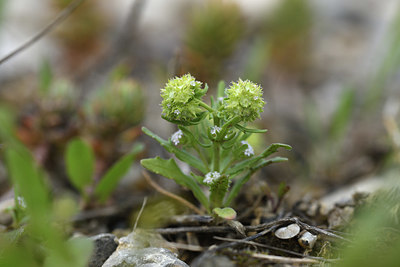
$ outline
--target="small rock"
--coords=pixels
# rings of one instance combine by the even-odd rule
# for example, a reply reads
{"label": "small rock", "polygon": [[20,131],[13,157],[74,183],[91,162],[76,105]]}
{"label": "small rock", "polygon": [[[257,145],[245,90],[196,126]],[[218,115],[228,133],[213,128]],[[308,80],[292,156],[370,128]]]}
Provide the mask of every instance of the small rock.
{"label": "small rock", "polygon": [[3,233],[7,231],[7,227],[1,224],[0,225],[0,233]]}
{"label": "small rock", "polygon": [[179,266],[187,267],[188,265],[176,257],[171,251],[165,248],[173,250],[163,238],[158,234],[146,231],[136,230],[126,236],[119,239],[119,245],[112,255],[109,257],[103,265],[103,267],[127,267],[140,266],[153,267],[172,266],[181,267]]}
{"label": "small rock", "polygon": [[214,266],[223,267],[233,267],[237,265],[226,256],[212,254],[212,255],[206,254],[208,255],[203,254],[199,256],[192,262],[191,266],[194,267],[216,267]]}
{"label": "small rock", "polygon": [[238,233],[244,237],[246,237],[245,228],[239,221],[233,220],[227,220],[226,223],[231,227]]}
{"label": "small rock", "polygon": [[349,207],[340,208],[336,208],[329,214],[328,221],[329,225],[329,229],[338,229],[348,224],[353,217],[354,213],[354,209],[355,208],[347,206]]}
{"label": "small rock", "polygon": [[162,248],[154,248],[152,247],[139,249],[135,249],[126,247],[119,249],[119,247],[103,265],[103,267],[133,267],[137,266],[156,267],[188,267],[188,265],[182,261],[177,258],[173,253],[166,249]]}
{"label": "small rock", "polygon": [[171,246],[160,234],[139,229],[137,229],[126,236],[119,239],[119,243],[120,243],[119,247],[128,247],[136,249],[139,249],[149,247],[154,247],[165,248],[175,253],[177,250],[176,248]]}
{"label": "small rock", "polygon": [[88,266],[91,267],[101,267],[104,263],[116,249],[118,245],[118,240],[115,235],[111,234],[100,234],[90,238],[94,243],[94,249],[90,260]]}
{"label": "small rock", "polygon": [[314,246],[316,242],[317,238],[317,236],[310,233],[311,232],[305,231],[298,240],[299,243],[303,248],[308,249],[312,249]]}
{"label": "small rock", "polygon": [[299,234],[300,230],[300,226],[295,223],[293,224],[291,224],[285,227],[282,227],[276,230],[275,232],[275,236],[281,239],[289,239],[294,237]]}
{"label": "small rock", "polygon": [[12,214],[9,210],[13,208],[14,206],[14,199],[12,196],[11,198],[5,199],[0,202],[0,224],[7,226],[11,225],[12,223],[13,217],[12,219]]}

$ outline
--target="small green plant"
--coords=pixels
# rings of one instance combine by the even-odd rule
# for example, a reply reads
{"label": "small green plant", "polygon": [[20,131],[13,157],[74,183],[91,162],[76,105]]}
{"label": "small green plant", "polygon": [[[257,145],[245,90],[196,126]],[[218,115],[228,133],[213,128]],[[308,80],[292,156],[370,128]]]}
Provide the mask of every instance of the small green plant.
{"label": "small green plant", "polygon": [[[217,99],[211,98],[211,105],[206,104],[202,99],[208,89],[206,84],[203,89],[201,82],[197,81],[190,74],[169,80],[164,89],[161,90],[163,112],[162,117],[178,126],[179,130],[173,134],[168,141],[163,139],[144,127],[142,128],[143,132],[158,141],[165,149],[190,166],[195,170],[188,175],[181,170],[174,159],[165,160],[159,157],[141,160],[141,164],[149,170],[174,180],[179,184],[190,189],[209,214],[213,212],[222,217],[228,219],[234,218],[236,214],[233,209],[228,207],[237,195],[240,189],[257,170],[272,163],[285,161],[288,159],[281,157],[267,158],[281,147],[290,150],[290,146],[285,144],[277,143],[272,144],[258,155],[255,155],[253,147],[245,140],[255,133],[265,133],[265,130],[247,128],[246,124],[259,118],[265,104],[262,89],[259,85],[247,80],[235,82],[227,89],[222,81],[218,87]],[[210,192],[208,198],[200,186],[208,187]]]}
{"label": "small green plant", "polygon": [[92,241],[86,238],[70,238],[69,230],[71,219],[78,211],[78,207],[72,198],[64,197],[55,198],[47,184],[45,172],[38,166],[29,150],[15,138],[12,114],[9,110],[0,105],[0,139],[3,146],[0,150],[0,160],[4,160],[7,171],[7,177],[14,188],[15,206],[12,210],[14,217],[14,224],[5,232],[0,232],[0,266],[77,266],[87,266],[93,247]]}
{"label": "small green plant", "polygon": [[81,194],[85,202],[89,202],[92,198],[100,202],[105,202],[115,189],[119,181],[128,171],[136,157],[143,150],[144,146],[140,143],[133,146],[132,150],[117,161],[108,169],[98,182],[96,182],[95,175],[95,158],[93,150],[88,143],[79,138],[76,138],[68,143],[65,157],[67,173],[71,183]]}

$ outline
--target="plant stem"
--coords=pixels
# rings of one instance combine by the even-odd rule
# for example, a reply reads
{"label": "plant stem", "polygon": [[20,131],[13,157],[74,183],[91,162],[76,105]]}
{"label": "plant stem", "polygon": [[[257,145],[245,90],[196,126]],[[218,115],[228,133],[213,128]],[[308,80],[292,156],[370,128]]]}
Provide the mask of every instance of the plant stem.
{"label": "plant stem", "polygon": [[225,123],[222,127],[221,131],[219,132],[217,140],[222,140],[226,134],[230,126],[237,124],[240,120],[240,117],[234,117]]}
{"label": "plant stem", "polygon": [[229,206],[234,198],[236,197],[239,192],[241,188],[250,178],[253,173],[252,171],[248,171],[243,177],[236,181],[233,187],[229,193],[224,203],[224,206]]}
{"label": "plant stem", "polygon": [[222,171],[221,174],[224,174],[230,166],[232,164],[237,160],[235,159],[237,158],[233,157],[232,158]]}
{"label": "plant stem", "polygon": [[219,142],[214,142],[213,145],[213,170],[219,172],[220,166],[220,146]]}
{"label": "plant stem", "polygon": [[215,112],[215,110],[208,105],[202,101],[201,100],[197,100],[198,104],[204,108],[211,113]]}
{"label": "plant stem", "polygon": [[207,159],[205,157],[201,151],[198,146],[194,141],[193,144],[193,148],[195,149],[203,163],[204,163],[204,165],[207,170],[208,173],[210,171]]}

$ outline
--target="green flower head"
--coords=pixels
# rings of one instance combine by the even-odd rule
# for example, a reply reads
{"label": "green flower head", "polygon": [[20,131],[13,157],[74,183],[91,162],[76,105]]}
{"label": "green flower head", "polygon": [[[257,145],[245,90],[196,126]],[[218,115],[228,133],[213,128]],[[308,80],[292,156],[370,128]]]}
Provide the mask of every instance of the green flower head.
{"label": "green flower head", "polygon": [[237,83],[233,82],[231,86],[225,91],[226,95],[223,104],[220,109],[220,116],[226,119],[230,119],[234,117],[239,116],[241,120],[245,122],[249,122],[253,121],[258,118],[260,118],[260,114],[263,110],[265,103],[263,99],[263,93],[262,88],[258,85],[248,80],[242,81],[240,78]]}
{"label": "green flower head", "polygon": [[162,113],[164,118],[170,121],[190,122],[196,119],[201,111],[202,111],[197,100],[201,100],[202,96],[206,93],[207,89],[201,89],[202,82],[196,81],[194,77],[187,73],[186,75],[169,80],[164,89],[161,89],[161,96],[163,99],[161,105],[163,109]]}

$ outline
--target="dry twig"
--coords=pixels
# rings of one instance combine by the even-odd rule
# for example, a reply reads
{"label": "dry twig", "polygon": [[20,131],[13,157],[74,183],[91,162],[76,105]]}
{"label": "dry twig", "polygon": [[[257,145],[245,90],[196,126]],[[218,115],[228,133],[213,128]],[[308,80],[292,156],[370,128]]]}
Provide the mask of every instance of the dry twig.
{"label": "dry twig", "polygon": [[206,250],[207,248],[195,245],[183,244],[182,243],[168,242],[168,244],[175,248],[184,250],[193,251],[197,251],[197,252]]}
{"label": "dry twig", "polygon": [[237,241],[245,244],[252,245],[265,248],[272,250],[283,252],[289,254],[296,256],[313,259],[321,261],[327,261],[327,259],[320,257],[316,257],[305,255],[304,254],[289,250],[272,246],[267,245],[252,241],[246,241],[238,239],[227,238],[215,236],[214,239],[215,239],[223,241],[235,242]]}
{"label": "dry twig", "polygon": [[205,213],[199,209],[195,206],[186,200],[181,197],[174,194],[165,190],[158,185],[158,184],[153,181],[148,173],[149,172],[143,171],[142,173],[145,178],[150,185],[160,193],[174,199],[178,201],[184,205],[191,209],[198,214],[202,215]]}
{"label": "dry twig", "polygon": [[23,44],[19,47],[2,58],[0,60],[0,65],[4,63],[27,48],[35,43],[47,34],[55,27],[61,23],[72,14],[72,12],[76,10],[85,0],[76,0],[71,3],[62,11],[58,14],[56,18],[52,21],[36,34]]}
{"label": "dry twig", "polygon": [[306,258],[294,258],[279,256],[262,254],[256,253],[251,253],[253,254],[248,254],[248,256],[255,258],[266,260],[270,262],[284,264],[317,264],[321,262],[319,261],[314,259]]}
{"label": "dry twig", "polygon": [[147,197],[145,197],[142,204],[141,208],[138,214],[134,225],[133,230],[136,230],[137,226],[137,224],[140,218],[145,206],[147,202]]}

